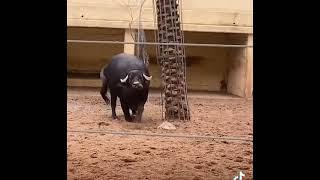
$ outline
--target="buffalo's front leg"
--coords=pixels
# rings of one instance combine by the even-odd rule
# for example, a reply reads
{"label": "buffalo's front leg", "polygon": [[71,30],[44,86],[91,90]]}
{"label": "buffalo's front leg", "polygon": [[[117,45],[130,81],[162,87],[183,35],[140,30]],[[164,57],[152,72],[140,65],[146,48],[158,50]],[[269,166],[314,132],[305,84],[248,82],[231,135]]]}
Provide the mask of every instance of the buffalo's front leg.
{"label": "buffalo's front leg", "polygon": [[132,109],[132,116],[136,116],[136,111],[137,113],[136,109]]}
{"label": "buffalo's front leg", "polygon": [[125,120],[131,122],[132,120],[131,115],[130,117],[129,106],[126,104],[128,103],[126,103],[121,99],[120,98],[121,105],[125,118]]}
{"label": "buffalo's front leg", "polygon": [[135,121],[140,122],[141,122],[142,115],[144,110],[144,104],[139,104],[141,105],[138,105],[136,114],[135,119]]}
{"label": "buffalo's front leg", "polygon": [[136,116],[137,110],[137,106],[135,106],[131,105],[130,108],[132,112],[132,114],[131,114],[133,118]]}
{"label": "buffalo's front leg", "polygon": [[116,105],[117,95],[113,93],[111,93],[111,101],[112,115],[113,120],[114,119],[118,119],[116,115],[116,110],[115,112]]}

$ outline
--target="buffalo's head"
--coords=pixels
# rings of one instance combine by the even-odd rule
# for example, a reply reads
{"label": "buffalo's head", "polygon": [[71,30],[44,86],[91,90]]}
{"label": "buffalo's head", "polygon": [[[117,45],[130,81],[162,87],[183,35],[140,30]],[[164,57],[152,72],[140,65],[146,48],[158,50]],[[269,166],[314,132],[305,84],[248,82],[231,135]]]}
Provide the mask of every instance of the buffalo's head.
{"label": "buffalo's head", "polygon": [[138,70],[132,70],[134,71],[130,71],[125,77],[126,78],[120,79],[121,83],[125,83],[129,85],[131,87],[137,89],[142,89],[148,84],[152,77],[153,76],[149,76],[142,72]]}

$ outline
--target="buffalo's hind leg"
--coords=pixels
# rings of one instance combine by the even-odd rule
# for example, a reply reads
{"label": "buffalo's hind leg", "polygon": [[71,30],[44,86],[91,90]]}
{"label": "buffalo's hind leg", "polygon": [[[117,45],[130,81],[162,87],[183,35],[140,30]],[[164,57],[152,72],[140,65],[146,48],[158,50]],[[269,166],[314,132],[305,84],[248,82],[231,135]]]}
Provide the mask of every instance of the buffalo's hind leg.
{"label": "buffalo's hind leg", "polygon": [[116,110],[115,112],[116,104],[117,96],[114,92],[110,92],[111,94],[111,101],[112,115],[113,120],[114,119],[118,119],[118,117],[116,115]]}
{"label": "buffalo's hind leg", "polygon": [[106,103],[108,105],[110,102],[109,98],[107,96],[107,91],[108,87],[107,84],[107,80],[105,79],[101,80],[104,82],[102,82],[102,86],[100,92],[100,93],[102,97]]}

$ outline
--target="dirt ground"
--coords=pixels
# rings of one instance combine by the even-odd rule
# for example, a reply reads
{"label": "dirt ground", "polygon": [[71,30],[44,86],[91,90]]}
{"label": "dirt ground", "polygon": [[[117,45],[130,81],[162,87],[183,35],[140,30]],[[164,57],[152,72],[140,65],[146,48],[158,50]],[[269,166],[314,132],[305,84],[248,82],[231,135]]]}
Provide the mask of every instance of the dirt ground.
{"label": "dirt ground", "polygon": [[[242,171],[245,175],[242,180],[252,179],[253,147],[252,142],[205,139],[199,139],[168,137],[134,136],[113,135],[98,133],[68,132],[67,141],[67,156],[68,180],[103,179],[148,179],[152,180],[161,179],[185,179],[189,180],[212,179],[232,179]],[[161,117],[160,94],[156,92],[150,94],[141,123],[125,122],[119,101],[117,104],[117,114],[120,120],[112,120],[110,106],[106,106],[97,89],[68,89],[67,118],[67,124],[68,130],[93,130],[124,131],[144,133],[166,133],[196,135],[227,136],[249,138],[253,136],[252,125],[253,121],[252,104],[252,99],[244,99],[225,95],[202,93],[189,93],[189,102],[192,118],[190,122],[175,122],[177,130],[162,130],[157,128],[162,122]]]}

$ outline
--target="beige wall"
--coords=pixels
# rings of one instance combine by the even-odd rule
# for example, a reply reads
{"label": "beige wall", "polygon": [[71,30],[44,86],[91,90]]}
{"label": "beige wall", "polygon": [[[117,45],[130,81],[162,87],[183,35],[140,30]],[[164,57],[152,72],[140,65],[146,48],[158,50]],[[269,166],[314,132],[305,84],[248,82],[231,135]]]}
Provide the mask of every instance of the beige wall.
{"label": "beige wall", "polygon": [[[75,72],[79,71],[94,72],[98,71],[104,64],[110,61],[110,57],[115,54],[123,52],[123,44],[97,44],[91,43],[93,44],[83,43],[68,43],[67,49],[68,63],[68,71],[71,72],[71,71]],[[70,39],[93,40],[101,40],[120,41],[124,40],[124,29],[88,28],[71,28],[69,27],[67,31],[67,38]]]}
{"label": "beige wall", "polygon": [[[180,0],[182,9],[183,29],[187,31],[216,32],[245,33],[252,33],[253,15],[253,11],[252,0],[203,0],[199,1],[191,0]],[[130,23],[132,23],[132,27],[137,27],[139,7],[142,0],[67,0],[67,25],[77,27],[97,27],[120,28],[128,28]],[[153,5],[152,0],[146,0],[143,8],[141,20],[145,29],[155,29],[154,24]]]}
{"label": "beige wall", "polygon": [[[240,54],[244,52],[244,49],[234,48],[193,47],[186,47],[187,63],[187,74],[188,88],[193,90],[220,91],[220,81],[226,78],[226,73],[230,70],[229,79],[229,84],[230,92],[241,96],[243,95],[236,92],[240,91],[244,91],[246,82],[246,62],[245,58]],[[110,61],[112,55],[123,52],[124,48],[123,45],[108,44],[68,43],[68,72],[92,72],[98,74],[102,66]],[[247,35],[243,34],[211,33],[189,32],[185,32],[185,41],[192,43],[211,43],[234,44],[246,44]],[[125,31],[121,29],[93,28],[72,28],[68,27],[68,38],[75,38],[91,40],[123,40]],[[156,54],[155,46],[147,46],[147,50],[150,57],[150,71],[152,76],[154,77],[151,83],[151,87],[160,87],[160,69],[156,62]],[[146,31],[147,41],[154,41],[154,31]]]}
{"label": "beige wall", "polygon": [[[228,92],[242,97],[252,97],[253,83],[253,48],[249,47],[247,48],[231,49],[229,52],[229,59],[232,59],[229,66],[228,71]],[[253,42],[252,35],[248,35],[245,43],[252,45]]]}
{"label": "beige wall", "polygon": [[[180,0],[182,9],[183,28],[185,32],[185,42],[196,43],[247,44],[252,45],[253,19],[253,13],[252,0],[203,0],[199,1],[191,0]],[[253,85],[252,69],[253,63],[253,48],[223,48],[201,47],[186,47],[187,59],[187,63],[192,65],[187,67],[187,78],[190,89],[217,91],[220,89],[220,81],[227,76],[228,86],[228,92],[241,96],[251,96]],[[142,0],[67,0],[67,13],[68,39],[91,40],[106,40],[131,41],[125,34],[125,29],[131,28],[137,28],[139,6]],[[90,72],[97,73],[104,64],[109,62],[112,55],[126,51],[132,53],[132,45],[109,44],[68,43],[68,72]],[[155,25],[153,11],[153,0],[146,0],[143,8],[141,20],[144,29],[155,29]],[[151,57],[150,71],[153,76],[152,87],[159,87],[160,83],[160,77],[159,68],[155,61],[155,51],[154,46],[148,46],[148,52]],[[147,41],[153,42],[154,31],[147,31]],[[100,86],[100,82],[92,80],[88,85]],[[80,79],[77,83],[81,85],[85,85]]]}
{"label": "beige wall", "polygon": [[[247,77],[246,57],[240,53],[246,52],[244,48],[228,48],[206,47],[186,47],[187,75],[188,88],[193,90],[220,91],[220,81],[223,80],[230,81],[229,85],[230,89],[228,92],[241,96],[245,95],[241,92],[245,90]],[[247,44],[247,35],[243,34],[212,33],[187,32],[185,34],[185,41],[190,43],[235,44]],[[160,77],[160,70],[157,64],[151,64],[150,69],[154,77]],[[153,80],[153,87],[159,87],[160,83],[160,78],[158,78]],[[149,55],[154,56],[155,50],[148,45]],[[147,33],[150,40],[154,40],[151,36],[151,32]],[[243,65],[238,62],[244,62]],[[232,78],[228,78],[228,74]],[[252,81],[248,81],[248,83],[252,83]],[[243,78],[241,78],[243,72]]]}

